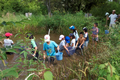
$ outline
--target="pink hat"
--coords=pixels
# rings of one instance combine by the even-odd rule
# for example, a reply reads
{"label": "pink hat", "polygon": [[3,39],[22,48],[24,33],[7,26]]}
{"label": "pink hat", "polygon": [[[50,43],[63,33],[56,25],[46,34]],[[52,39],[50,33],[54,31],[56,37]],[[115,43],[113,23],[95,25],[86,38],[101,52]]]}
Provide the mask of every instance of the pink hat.
{"label": "pink hat", "polygon": [[6,35],[4,36],[10,37],[8,36],[12,36],[12,34],[8,32],[4,34]]}

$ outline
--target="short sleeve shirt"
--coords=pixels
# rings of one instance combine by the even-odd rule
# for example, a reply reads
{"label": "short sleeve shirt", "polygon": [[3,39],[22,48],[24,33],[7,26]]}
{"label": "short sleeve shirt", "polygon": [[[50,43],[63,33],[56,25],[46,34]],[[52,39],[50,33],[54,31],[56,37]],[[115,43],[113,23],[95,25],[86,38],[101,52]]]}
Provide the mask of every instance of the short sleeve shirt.
{"label": "short sleeve shirt", "polygon": [[59,45],[60,51],[64,50],[65,42],[65,40],[62,40]]}
{"label": "short sleeve shirt", "polygon": [[85,33],[84,37],[86,38],[86,41],[89,41],[88,33]]}
{"label": "short sleeve shirt", "polygon": [[115,24],[115,19],[116,21],[117,15],[116,14],[112,14],[109,16],[110,20],[110,24]]}
{"label": "short sleeve shirt", "polygon": [[95,35],[97,35],[99,31],[97,27],[96,27],[91,28],[93,29],[92,33]]}
{"label": "short sleeve shirt", "polygon": [[54,41],[50,41],[50,42],[49,46],[46,42],[43,44],[43,50],[47,52],[47,56],[55,56],[55,47],[58,47],[58,43],[57,45]]}
{"label": "short sleeve shirt", "polygon": [[32,47],[35,48],[37,46],[34,39],[32,39],[31,42]]}
{"label": "short sleeve shirt", "polygon": [[74,49],[75,47],[75,41],[76,43],[75,39],[72,39],[71,42],[71,47],[73,43],[74,44],[73,47]]}
{"label": "short sleeve shirt", "polygon": [[7,46],[10,47],[12,46],[13,42],[12,40],[8,39],[4,39],[4,45],[5,49]]}

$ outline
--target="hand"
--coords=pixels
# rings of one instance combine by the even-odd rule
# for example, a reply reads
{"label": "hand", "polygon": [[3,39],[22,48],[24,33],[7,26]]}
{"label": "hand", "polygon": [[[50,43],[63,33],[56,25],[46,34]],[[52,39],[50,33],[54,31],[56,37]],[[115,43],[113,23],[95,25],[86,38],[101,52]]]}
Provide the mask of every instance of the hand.
{"label": "hand", "polygon": [[35,54],[31,55],[34,57],[35,57]]}
{"label": "hand", "polygon": [[45,55],[43,55],[43,59],[45,60]]}
{"label": "hand", "polygon": [[57,50],[59,50],[59,47],[57,47]]}
{"label": "hand", "polygon": [[81,45],[78,47],[81,48]]}
{"label": "hand", "polygon": [[116,22],[118,20],[113,21]]}
{"label": "hand", "polygon": [[68,52],[69,55],[69,50],[67,50]]}
{"label": "hand", "polygon": [[77,48],[77,46],[74,47]]}

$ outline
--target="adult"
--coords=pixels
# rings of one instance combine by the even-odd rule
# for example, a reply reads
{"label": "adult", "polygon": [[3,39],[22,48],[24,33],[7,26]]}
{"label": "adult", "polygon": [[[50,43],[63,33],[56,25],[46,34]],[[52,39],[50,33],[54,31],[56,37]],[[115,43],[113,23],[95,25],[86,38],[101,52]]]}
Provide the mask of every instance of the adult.
{"label": "adult", "polygon": [[110,20],[109,28],[113,27],[113,29],[115,25],[117,20],[116,21],[117,17],[118,19],[117,14],[114,13],[117,11],[113,10],[112,13],[107,19],[107,20],[111,19]]}

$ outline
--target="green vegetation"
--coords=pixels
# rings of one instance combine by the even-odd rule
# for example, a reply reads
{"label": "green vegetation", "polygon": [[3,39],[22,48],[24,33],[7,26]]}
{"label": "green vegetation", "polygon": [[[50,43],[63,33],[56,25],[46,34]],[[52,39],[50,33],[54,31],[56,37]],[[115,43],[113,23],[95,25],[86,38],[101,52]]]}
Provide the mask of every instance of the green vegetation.
{"label": "green vegetation", "polygon": [[[15,42],[15,45],[13,45],[12,49],[6,50],[4,47],[0,48],[0,60],[2,60],[4,66],[8,66],[8,69],[2,70],[0,68],[0,80],[5,79],[13,80],[14,79],[19,79],[22,74],[27,73],[23,76],[29,80],[62,80],[64,79],[69,80],[73,79],[86,80],[120,80],[120,49],[119,51],[120,45],[120,25],[118,21],[117,24],[115,28],[110,30],[109,29],[110,34],[105,34],[105,30],[107,30],[109,26],[105,27],[104,27],[106,23],[105,22],[105,12],[107,12],[111,13],[112,10],[115,9],[117,14],[119,14],[119,9],[120,5],[118,3],[114,2],[108,2],[105,0],[96,0],[98,1],[90,0],[92,1],[84,0],[79,1],[77,0],[44,0],[15,0],[17,1],[11,0],[1,0],[0,3],[0,9],[1,13],[0,22],[0,33],[1,35],[0,40],[4,39],[3,34],[6,32],[10,32],[17,35],[14,36],[14,38],[19,38],[19,40]],[[18,51],[18,49],[22,49],[21,46],[25,46],[25,48],[29,48],[30,44],[28,39],[26,39],[26,33],[41,34],[46,34],[49,28],[50,30],[51,28],[51,33],[54,33],[67,35],[72,32],[70,32],[69,27],[73,24],[79,32],[81,32],[83,27],[87,27],[89,33],[90,41],[88,49],[84,52],[84,56],[82,56],[74,55],[69,58],[65,57],[65,60],[62,62],[58,62],[57,66],[47,66],[43,62],[43,61],[38,59],[37,61],[31,60],[33,59],[28,60],[28,56],[32,54],[31,51],[33,50],[25,50],[21,52]],[[91,32],[90,30],[93,26],[96,21],[99,25],[98,28],[100,29],[99,36],[99,42],[97,47],[95,47],[92,43]],[[7,58],[5,51],[13,52],[19,55],[19,56],[16,61],[18,63],[14,65],[13,64],[9,65],[6,64],[4,60],[8,59]],[[32,16],[28,18],[23,15],[27,12],[32,12],[33,14]],[[90,12],[94,15],[90,17],[85,17],[85,12]],[[39,51],[40,57],[42,57],[43,56],[41,51]],[[21,35],[24,35],[24,38],[21,38]],[[38,43],[42,44],[42,41]],[[48,13],[49,15],[46,14]]]}

